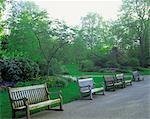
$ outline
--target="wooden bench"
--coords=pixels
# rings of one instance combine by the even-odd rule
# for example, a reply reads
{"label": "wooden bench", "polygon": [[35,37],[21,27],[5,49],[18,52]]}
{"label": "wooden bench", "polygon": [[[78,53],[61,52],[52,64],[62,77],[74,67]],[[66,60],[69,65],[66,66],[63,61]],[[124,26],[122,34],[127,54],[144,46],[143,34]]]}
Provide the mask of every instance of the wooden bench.
{"label": "wooden bench", "polygon": [[101,83],[102,87],[98,88],[95,87],[95,81],[94,83],[93,78],[85,78],[81,79],[83,78],[78,78],[78,83],[80,90],[81,97],[83,97],[85,93],[86,95],[88,93],[90,95],[90,99],[93,99],[93,94],[100,93],[101,91],[104,96],[104,85],[102,84]]}
{"label": "wooden bench", "polygon": [[105,85],[105,89],[106,91],[111,90],[115,91],[115,81],[113,76],[103,76]]}
{"label": "wooden bench", "polygon": [[[129,76],[124,76],[124,74],[122,72],[121,74],[117,74],[115,75],[117,80],[118,80],[122,81],[124,85],[123,84],[124,88],[128,85],[132,85],[132,78]],[[128,79],[128,80],[125,79],[129,78]]]}
{"label": "wooden bench", "polygon": [[[31,118],[30,117],[30,111],[35,109],[47,106],[49,107],[47,108],[51,110],[51,108],[50,106],[54,104],[59,104],[60,108],[61,109],[53,109],[56,110],[63,110],[62,107],[62,98],[60,92],[48,92],[48,89],[46,84],[41,84],[43,85],[37,85],[24,87],[10,88],[10,86],[8,90],[10,99],[12,110],[12,118],[16,118],[16,112],[18,111],[25,110],[26,112],[27,119]],[[57,94],[58,96],[58,98],[54,99],[50,99],[49,95],[51,95],[52,94]]]}
{"label": "wooden bench", "polygon": [[111,75],[107,75],[109,76],[104,76],[105,88],[105,90],[110,90],[108,89],[115,91],[116,88],[121,88],[119,87],[124,88],[124,80],[119,77],[118,76],[118,80],[115,76]]}
{"label": "wooden bench", "polygon": [[129,76],[124,76],[125,81],[125,85],[128,86],[128,85],[132,85],[132,79],[133,79],[131,75]]}
{"label": "wooden bench", "polygon": [[126,85],[125,84],[124,74],[117,74],[115,75],[116,79],[116,82],[119,83],[120,82],[122,84],[120,84],[122,88],[125,88]]}
{"label": "wooden bench", "polygon": [[132,73],[133,77],[133,81],[140,81],[144,80],[144,76],[143,76],[137,71],[133,71]]}

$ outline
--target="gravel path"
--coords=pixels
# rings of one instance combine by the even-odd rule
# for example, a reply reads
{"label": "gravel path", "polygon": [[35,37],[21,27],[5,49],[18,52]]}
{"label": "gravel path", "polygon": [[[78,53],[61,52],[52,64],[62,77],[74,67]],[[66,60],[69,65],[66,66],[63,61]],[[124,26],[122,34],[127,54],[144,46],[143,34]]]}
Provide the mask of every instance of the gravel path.
{"label": "gravel path", "polygon": [[144,81],[138,82],[133,82],[133,86],[129,86],[126,88],[117,90],[114,92],[107,92],[106,91],[105,96],[101,95],[96,95],[93,100],[80,100],[69,103],[64,105],[64,110],[63,112],[59,111],[43,111],[32,115],[30,119],[150,119],[150,76],[146,76]]}

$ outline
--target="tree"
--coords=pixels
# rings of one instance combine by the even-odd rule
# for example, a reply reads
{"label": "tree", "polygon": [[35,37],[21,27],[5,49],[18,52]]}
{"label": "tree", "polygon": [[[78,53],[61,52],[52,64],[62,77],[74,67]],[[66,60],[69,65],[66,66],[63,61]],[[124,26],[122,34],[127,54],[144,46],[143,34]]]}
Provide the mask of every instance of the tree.
{"label": "tree", "polygon": [[101,18],[98,14],[94,13],[90,13],[88,14],[84,17],[81,18],[82,22],[82,26],[81,30],[82,32],[82,36],[85,41],[86,42],[88,47],[91,49],[95,46],[100,38],[100,31],[99,29],[101,28],[102,20],[102,16]]}
{"label": "tree", "polygon": [[[128,49],[131,45],[131,47],[139,47],[139,55],[140,61],[142,66],[147,66],[148,59],[149,55],[149,50],[146,48],[149,48],[150,44],[150,42],[149,44],[150,38],[145,34],[148,34],[149,24],[150,20],[150,16],[149,11],[150,13],[150,6],[149,8],[150,1],[148,0],[123,0],[123,3],[121,11],[120,21],[122,29],[121,31],[122,31],[121,35],[124,37],[121,41],[121,43],[128,44],[130,41],[130,45],[128,45]],[[135,51],[135,48],[134,49]]]}
{"label": "tree", "polygon": [[[1,20],[4,7],[4,0],[0,0],[0,22]],[[0,25],[0,37],[2,32],[3,29],[1,23]]]}
{"label": "tree", "polygon": [[35,61],[41,62],[45,62],[47,66],[47,75],[49,75],[49,72],[51,64],[52,59],[55,58],[55,57],[59,50],[65,46],[66,44],[72,40],[74,35],[73,30],[64,23],[57,20],[53,20],[49,19],[47,12],[45,11],[40,10],[34,3],[28,2],[12,2],[12,14],[8,20],[9,28],[11,31],[11,35],[10,35],[8,40],[9,40],[8,54],[13,53],[11,56],[20,56],[32,58]]}

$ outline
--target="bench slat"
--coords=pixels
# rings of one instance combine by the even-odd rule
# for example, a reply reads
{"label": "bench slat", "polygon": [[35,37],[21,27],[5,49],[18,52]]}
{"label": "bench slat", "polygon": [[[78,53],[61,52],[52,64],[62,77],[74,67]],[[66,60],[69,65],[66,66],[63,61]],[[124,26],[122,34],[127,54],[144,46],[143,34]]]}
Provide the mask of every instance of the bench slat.
{"label": "bench slat", "polygon": [[41,88],[45,88],[45,84],[40,84],[42,85],[37,85],[24,87],[10,88],[10,92],[20,91],[27,90],[36,89]]}

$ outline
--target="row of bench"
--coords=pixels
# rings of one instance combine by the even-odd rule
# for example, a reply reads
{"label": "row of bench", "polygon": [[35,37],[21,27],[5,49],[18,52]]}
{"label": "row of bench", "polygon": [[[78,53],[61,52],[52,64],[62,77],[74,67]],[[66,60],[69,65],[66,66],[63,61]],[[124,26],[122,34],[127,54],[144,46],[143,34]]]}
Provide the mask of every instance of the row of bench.
{"label": "row of bench", "polygon": [[[100,93],[104,95],[104,91],[112,90],[115,91],[117,87],[118,88],[124,88],[128,85],[132,85],[132,81],[137,81],[144,80],[144,77],[140,75],[141,74],[137,71],[134,71],[132,76],[124,76],[123,72],[122,74],[110,75],[103,76],[104,80],[104,82],[99,83],[99,86],[96,86],[96,84],[93,79],[94,78],[84,77],[86,76],[82,77],[79,77],[77,81],[78,81],[78,86],[79,84],[81,98],[88,94],[90,95],[90,99],[93,99],[93,94],[97,94],[97,93],[99,94]],[[129,80],[126,80],[127,79]]]}
{"label": "row of bench", "polygon": [[[53,109],[50,107],[53,105],[59,105],[59,109],[54,109],[62,111],[63,110],[62,105],[62,99],[61,92],[49,92],[46,84],[41,84],[43,85],[37,85],[24,87],[10,88],[8,89],[10,100],[12,111],[12,118],[16,118],[16,112],[19,111],[26,111],[27,119],[31,118],[30,117],[30,111],[35,109],[47,106],[49,110]],[[98,85],[97,87],[92,78],[88,78],[84,79],[80,78],[79,77],[78,82],[80,89],[81,96],[84,96],[84,94],[90,94],[90,99],[94,99],[93,98],[92,94],[100,93],[104,95],[105,87],[106,89],[106,90],[111,87],[113,89],[115,89],[117,86],[122,85],[122,87],[125,87],[127,83],[131,83],[132,85],[132,81],[125,81],[124,78],[123,74],[118,74],[120,75],[116,75],[116,78],[112,77],[104,77],[105,81],[105,82]],[[133,75],[134,80],[141,80],[141,77],[138,72],[135,72]],[[50,95],[57,95],[58,98],[52,99],[50,99]],[[123,83],[120,83],[121,82]]]}

